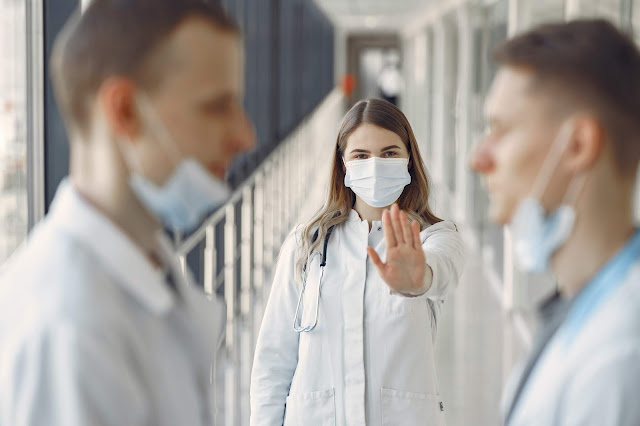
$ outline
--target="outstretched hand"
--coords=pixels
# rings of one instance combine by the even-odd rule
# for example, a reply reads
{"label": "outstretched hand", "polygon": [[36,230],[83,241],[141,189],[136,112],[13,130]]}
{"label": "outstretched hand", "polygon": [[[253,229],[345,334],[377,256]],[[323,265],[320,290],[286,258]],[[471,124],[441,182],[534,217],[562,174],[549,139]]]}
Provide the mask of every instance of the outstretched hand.
{"label": "outstretched hand", "polygon": [[397,204],[393,204],[390,210],[383,212],[382,218],[384,234],[386,245],[386,263],[382,262],[375,250],[371,247],[367,247],[367,252],[381,277],[393,292],[411,296],[423,294],[429,287],[425,288],[425,276],[428,267],[420,238],[420,228],[417,222],[410,224],[406,213],[398,208]]}

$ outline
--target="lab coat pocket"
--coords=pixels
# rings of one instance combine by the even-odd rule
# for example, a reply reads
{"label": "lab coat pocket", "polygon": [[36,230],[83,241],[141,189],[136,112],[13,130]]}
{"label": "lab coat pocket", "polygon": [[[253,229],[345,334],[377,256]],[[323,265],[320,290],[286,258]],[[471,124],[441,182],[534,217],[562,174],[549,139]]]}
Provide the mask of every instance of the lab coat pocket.
{"label": "lab coat pocket", "polygon": [[381,396],[382,426],[445,426],[445,422],[442,403],[438,395],[399,391],[382,387]]}
{"label": "lab coat pocket", "polygon": [[334,388],[327,390],[307,393],[296,395],[290,395],[286,400],[286,404],[284,426],[301,426],[305,425],[324,426],[335,426],[335,403]]}

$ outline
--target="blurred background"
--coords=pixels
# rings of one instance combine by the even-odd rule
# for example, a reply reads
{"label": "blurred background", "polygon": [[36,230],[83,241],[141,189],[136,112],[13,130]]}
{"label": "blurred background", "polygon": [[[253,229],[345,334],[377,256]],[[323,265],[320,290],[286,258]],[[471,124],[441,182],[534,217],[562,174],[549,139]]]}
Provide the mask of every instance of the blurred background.
{"label": "blurred background", "polygon": [[[179,239],[179,256],[184,265],[189,265],[206,292],[222,295],[228,307],[226,338],[217,370],[220,425],[248,425],[248,387],[254,346],[280,245],[293,226],[308,219],[323,202],[329,163],[341,117],[354,102],[365,97],[381,97],[399,105],[411,122],[435,188],[432,203],[438,216],[457,221],[465,237],[469,255],[467,270],[454,296],[444,304],[438,335],[438,374],[449,425],[497,425],[500,393],[510,369],[530,345],[536,327],[532,308],[556,286],[550,277],[522,274],[511,262],[509,232],[488,222],[486,215],[487,198],[467,166],[470,150],[483,133],[482,104],[495,70],[489,59],[492,48],[506,38],[539,23],[583,17],[605,17],[638,40],[640,36],[640,0],[226,0],[221,2],[243,29],[246,48],[246,108],[258,132],[258,149],[238,159],[228,177],[235,190],[233,198],[209,219],[209,226],[202,232]],[[59,181],[68,173],[68,146],[65,131],[52,95],[48,64],[53,40],[68,17],[89,2],[84,0],[0,0],[0,275],[3,264],[46,213]]]}

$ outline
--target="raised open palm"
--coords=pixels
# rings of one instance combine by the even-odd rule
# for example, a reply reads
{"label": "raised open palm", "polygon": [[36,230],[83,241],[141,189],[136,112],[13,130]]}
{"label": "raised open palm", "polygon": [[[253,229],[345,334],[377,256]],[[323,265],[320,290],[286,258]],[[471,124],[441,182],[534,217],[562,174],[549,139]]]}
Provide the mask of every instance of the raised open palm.
{"label": "raised open palm", "polygon": [[371,246],[366,249],[379,274],[393,292],[410,295],[418,294],[424,291],[427,268],[425,256],[420,239],[420,228],[417,222],[410,224],[405,212],[400,210],[395,203],[389,211],[384,212],[382,218],[386,248],[386,262],[383,263],[378,255]]}

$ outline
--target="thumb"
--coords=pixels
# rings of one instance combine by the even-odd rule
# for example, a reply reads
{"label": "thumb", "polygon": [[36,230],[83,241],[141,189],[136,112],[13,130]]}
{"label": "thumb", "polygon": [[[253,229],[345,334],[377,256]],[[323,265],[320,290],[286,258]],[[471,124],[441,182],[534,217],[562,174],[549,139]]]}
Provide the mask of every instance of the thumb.
{"label": "thumb", "polygon": [[379,269],[381,269],[384,265],[376,251],[371,247],[369,247],[371,246],[367,247],[367,252],[373,264]]}

